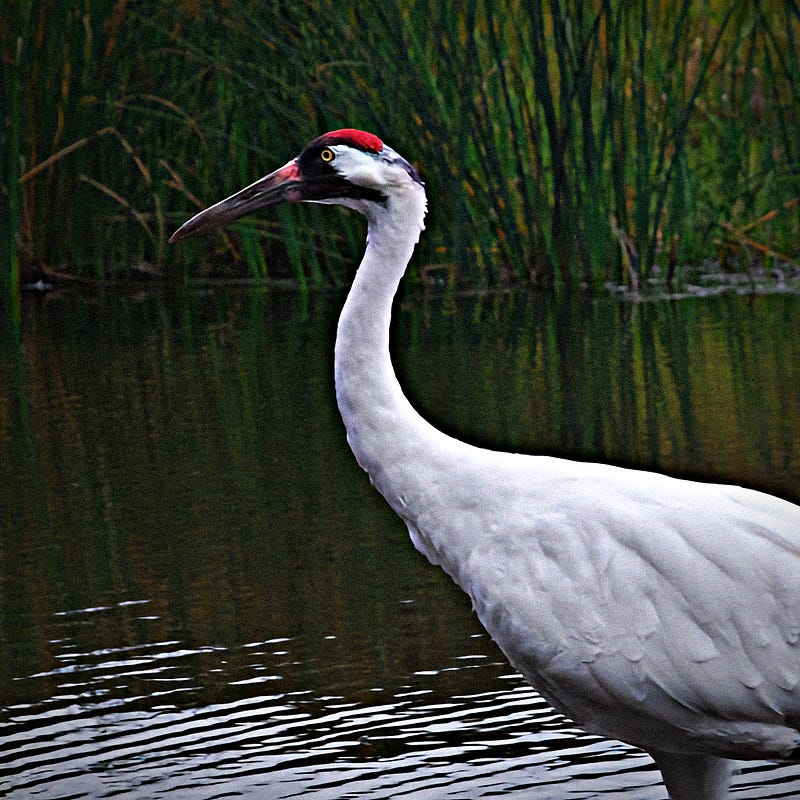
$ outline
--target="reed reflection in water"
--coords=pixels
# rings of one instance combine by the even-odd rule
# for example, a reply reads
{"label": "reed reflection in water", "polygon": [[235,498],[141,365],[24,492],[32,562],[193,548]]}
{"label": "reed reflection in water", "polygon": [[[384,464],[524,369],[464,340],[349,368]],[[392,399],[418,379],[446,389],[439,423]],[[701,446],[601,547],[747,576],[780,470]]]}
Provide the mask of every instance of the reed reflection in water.
{"label": "reed reflection in water", "polygon": [[[0,623],[5,655],[0,664],[0,796],[19,798],[271,797],[609,797],[664,798],[648,759],[633,749],[576,731],[517,677],[471,615],[467,600],[417,554],[348,452],[332,393],[331,342],[339,299],[274,296],[256,290],[167,295],[55,298],[26,307],[21,347],[6,341],[0,361],[0,559]],[[800,383],[800,297],[727,297],[633,306],[610,300],[560,303],[521,295],[444,303],[408,299],[398,311],[395,335],[397,368],[416,403],[437,424],[478,443],[523,450],[545,450],[744,482],[798,499]],[[800,792],[796,767],[753,764],[736,781],[737,797],[787,797]]]}

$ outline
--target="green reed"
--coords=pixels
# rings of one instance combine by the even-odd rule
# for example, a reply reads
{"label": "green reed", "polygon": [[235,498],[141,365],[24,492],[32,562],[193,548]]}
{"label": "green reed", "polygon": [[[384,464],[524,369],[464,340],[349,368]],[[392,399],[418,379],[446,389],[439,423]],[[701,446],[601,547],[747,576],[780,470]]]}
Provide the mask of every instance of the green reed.
{"label": "green reed", "polygon": [[49,0],[29,0],[34,27],[22,37],[38,55],[20,74],[22,105],[17,115],[24,166],[20,184],[11,175],[2,181],[5,196],[19,195],[19,232],[23,261],[58,271],[116,277],[144,271],[195,277],[205,274],[287,278],[303,289],[346,281],[363,245],[363,222],[353,216],[310,207],[249,219],[225,235],[165,248],[166,235],[190,214],[289,159],[310,137],[332,127],[353,126],[373,129],[420,167],[432,198],[427,230],[414,269],[418,280],[484,287],[520,282],[552,287],[599,286],[608,281],[639,285],[657,265],[670,275],[679,263],[719,257],[729,262],[772,264],[800,257],[797,200],[800,195],[798,9],[792,2],[681,0],[677,3],[562,0],[483,0],[462,4],[417,0],[372,4],[327,0],[292,3],[234,0],[223,8],[191,2],[88,0],[79,8]]}
{"label": "green reed", "polygon": [[0,84],[0,107],[5,110],[0,118],[0,150],[2,154],[2,169],[0,173],[0,220],[6,220],[6,225],[0,223],[0,309],[4,310],[4,319],[10,319],[13,327],[18,327],[20,319],[20,285],[18,237],[21,197],[20,177],[21,131],[23,126],[22,79],[25,64],[31,57],[26,34],[29,27],[30,2],[22,2],[5,12],[14,18],[14,26],[4,26],[0,38],[2,73]]}

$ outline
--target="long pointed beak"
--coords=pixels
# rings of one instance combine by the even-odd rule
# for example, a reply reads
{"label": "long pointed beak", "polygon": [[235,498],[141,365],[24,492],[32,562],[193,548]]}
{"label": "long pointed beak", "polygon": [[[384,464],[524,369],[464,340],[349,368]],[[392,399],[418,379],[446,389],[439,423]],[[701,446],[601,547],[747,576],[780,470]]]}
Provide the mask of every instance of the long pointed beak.
{"label": "long pointed beak", "polygon": [[297,202],[302,200],[302,178],[296,158],[281,168],[255,182],[242,190],[202,211],[187,221],[170,237],[169,242],[173,243],[199,233],[228,224],[241,217],[267,206],[285,202]]}

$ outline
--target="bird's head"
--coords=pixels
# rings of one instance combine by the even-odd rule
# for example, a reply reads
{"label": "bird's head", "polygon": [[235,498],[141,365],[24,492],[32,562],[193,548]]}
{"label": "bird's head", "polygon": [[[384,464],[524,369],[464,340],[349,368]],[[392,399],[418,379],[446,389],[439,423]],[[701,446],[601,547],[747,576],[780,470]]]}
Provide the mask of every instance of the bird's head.
{"label": "bird's head", "polygon": [[380,208],[384,208],[393,194],[415,184],[421,187],[422,183],[415,169],[376,135],[355,129],[342,129],[327,133],[315,139],[295,158],[282,167],[229,197],[213,205],[191,218],[174,233],[169,241],[174,242],[229,223],[266,206],[290,202],[313,202],[344,205],[359,211],[372,220]]}

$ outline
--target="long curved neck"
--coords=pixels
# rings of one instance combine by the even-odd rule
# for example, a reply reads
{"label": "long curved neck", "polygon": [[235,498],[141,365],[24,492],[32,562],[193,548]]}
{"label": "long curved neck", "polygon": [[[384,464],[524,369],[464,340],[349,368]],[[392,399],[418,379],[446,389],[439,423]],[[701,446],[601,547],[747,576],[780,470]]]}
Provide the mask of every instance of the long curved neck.
{"label": "long curved neck", "polygon": [[335,374],[337,401],[347,430],[348,442],[360,465],[367,471],[378,488],[394,507],[392,492],[403,488],[394,486],[398,479],[390,474],[401,444],[417,436],[416,432],[429,427],[414,410],[403,394],[392,367],[389,350],[389,336],[392,301],[422,229],[426,203],[424,189],[414,181],[395,188],[383,207],[372,209],[368,216],[368,245],[340,316],[335,351]]}

